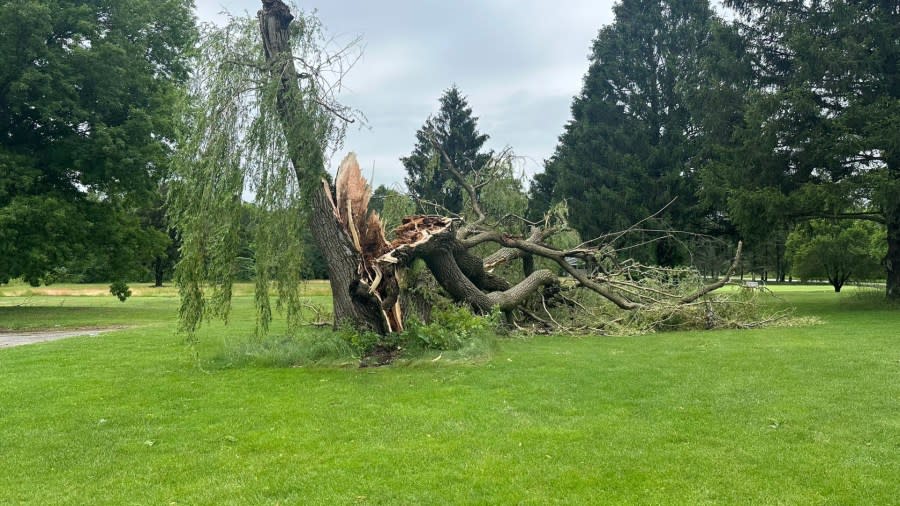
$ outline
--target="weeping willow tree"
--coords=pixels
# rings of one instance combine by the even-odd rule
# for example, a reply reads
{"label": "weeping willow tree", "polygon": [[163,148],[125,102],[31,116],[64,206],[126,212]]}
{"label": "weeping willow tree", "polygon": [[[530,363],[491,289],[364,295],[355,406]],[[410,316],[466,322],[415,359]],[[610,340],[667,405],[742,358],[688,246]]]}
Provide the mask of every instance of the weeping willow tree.
{"label": "weeping willow tree", "polygon": [[[498,217],[485,198],[496,191],[509,167],[508,152],[482,161],[465,174],[455,165],[434,131],[422,133],[432,144],[432,156],[442,161],[448,177],[464,191],[467,208],[463,216],[420,215],[404,217],[388,242],[379,214],[369,211],[370,190],[352,153],[344,159],[333,182],[324,167],[327,152],[339,148],[346,126],[359,116],[336,101],[342,75],[358,54],[352,46],[331,54],[325,51],[321,29],[314,17],[294,15],[281,0],[264,0],[256,20],[232,19],[224,28],[207,30],[200,47],[192,104],[187,113],[171,200],[173,222],[182,234],[182,259],[176,275],[181,292],[181,327],[192,333],[206,316],[228,318],[232,284],[237,268],[237,227],[242,197],[247,191],[254,195],[261,219],[255,230],[257,328],[264,333],[272,316],[269,288],[274,287],[290,325],[298,324],[301,302],[297,292],[302,264],[301,232],[308,227],[328,266],[335,324],[386,334],[403,330],[404,322],[418,304],[410,303],[406,276],[414,263],[424,264],[445,297],[480,314],[500,310],[511,325],[522,319],[562,328],[552,311],[555,307],[589,308],[560,294],[571,289],[590,292],[601,303],[619,310],[659,314],[661,321],[672,321],[672,314],[692,310],[710,323],[708,294],[725,284],[740,259],[740,244],[727,276],[709,285],[684,281],[683,275],[617,258],[616,242],[632,231],[645,232],[639,225],[565,248],[555,247],[550,239],[568,229],[564,212],[550,212],[542,221],[530,222],[513,213]],[[523,276],[505,277],[494,269],[521,261]],[[544,268],[534,268],[537,257]]]}
{"label": "weeping willow tree", "polygon": [[[341,78],[359,55],[356,44],[328,53],[319,21],[314,16],[300,15],[276,41],[265,42],[259,19],[232,16],[224,27],[206,26],[196,56],[190,103],[185,110],[174,178],[170,188],[170,218],[182,237],[181,260],[175,273],[181,296],[180,319],[182,331],[194,332],[205,317],[228,318],[237,265],[238,235],[242,198],[251,194],[258,209],[254,240],[257,320],[259,332],[265,332],[272,317],[271,287],[275,288],[277,304],[284,308],[290,327],[298,323],[301,306],[298,291],[303,264],[302,233],[313,217],[315,204],[323,189],[319,181],[328,176],[324,169],[325,153],[339,148],[347,125],[360,116],[334,100]],[[315,238],[324,252],[327,230],[312,228]],[[278,43],[291,50],[278,57],[266,46]]]}

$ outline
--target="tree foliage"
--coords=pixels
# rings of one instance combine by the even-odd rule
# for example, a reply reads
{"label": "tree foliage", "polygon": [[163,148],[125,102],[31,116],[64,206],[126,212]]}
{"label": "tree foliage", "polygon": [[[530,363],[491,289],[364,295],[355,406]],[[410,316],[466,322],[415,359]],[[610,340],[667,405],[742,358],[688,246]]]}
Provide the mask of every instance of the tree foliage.
{"label": "tree foliage", "polygon": [[880,262],[884,255],[885,244],[884,228],[874,223],[861,221],[839,221],[818,219],[810,221],[797,226],[787,239],[787,252],[794,274],[804,280],[827,279],[837,293],[848,280],[865,280],[874,279],[881,276],[883,271]]}
{"label": "tree foliage", "polygon": [[[703,123],[699,97],[704,57],[714,49],[714,32],[721,24],[705,1],[626,0],[614,6],[615,22],[601,29],[593,44],[583,88],[572,104],[572,118],[565,128],[555,152],[546,163],[545,172],[536,176],[532,192],[534,200],[532,218],[544,212],[551,203],[567,199],[573,226],[585,237],[596,237],[614,231],[622,230],[662,209],[675,199],[662,216],[645,223],[648,228],[672,228],[697,231],[704,228],[704,210],[699,207],[697,197],[697,141],[706,129],[717,131],[717,125]],[[671,243],[662,240],[649,252],[633,251],[636,255],[670,265],[680,260]],[[635,243],[647,238],[636,237]]]}
{"label": "tree foliage", "polygon": [[440,109],[437,115],[429,118],[416,135],[417,141],[411,155],[400,159],[407,172],[405,181],[410,195],[416,200],[422,210],[428,210],[432,212],[445,210],[457,214],[463,211],[463,191],[449,175],[446,162],[435,150],[433,142],[438,142],[448,154],[453,163],[463,175],[470,175],[486,164],[491,157],[490,153],[481,152],[482,147],[489,137],[477,131],[477,117],[472,116],[472,110],[458,88],[454,85],[443,93],[440,99]]}
{"label": "tree foliage", "polygon": [[400,225],[403,217],[414,214],[416,210],[416,202],[407,194],[387,187],[383,185],[379,185],[374,191],[370,203],[370,209],[378,213],[384,225],[385,231],[390,231]]}
{"label": "tree foliage", "polygon": [[745,123],[730,161],[714,168],[710,179],[719,178],[720,187],[730,189],[727,207],[732,218],[744,230],[764,230],[810,218],[867,219],[887,224],[887,294],[893,297],[900,297],[900,136],[896,135],[900,119],[900,6],[896,2],[831,0],[811,2],[775,0],[731,0],[727,3],[740,14],[742,34],[750,43],[750,53],[754,66],[755,86],[747,101]]}
{"label": "tree foliage", "polygon": [[188,76],[187,53],[196,35],[190,0],[137,1],[107,0],[85,2],[66,0],[15,0],[0,5],[0,227],[0,281],[20,276],[33,285],[47,279],[50,271],[94,258],[110,278],[121,278],[146,265],[149,253],[164,247],[168,238],[141,223],[140,215],[167,172],[174,136],[172,109],[181,100],[181,86]]}
{"label": "tree foliage", "polygon": [[[300,14],[292,26],[289,43],[303,71],[297,84],[297,99],[292,110],[291,131],[283,131],[279,115],[285,108],[279,100],[279,80],[271,78],[257,18],[232,17],[224,27],[208,27],[203,31],[194,64],[196,78],[191,83],[191,101],[184,118],[170,193],[171,219],[181,235],[181,257],[175,273],[182,299],[180,311],[181,328],[192,333],[206,316],[228,318],[233,285],[241,263],[241,230],[253,229],[253,258],[258,330],[265,333],[272,316],[271,286],[276,287],[278,307],[284,308],[290,326],[298,324],[301,310],[299,290],[308,248],[308,203],[311,195],[324,176],[324,154],[340,145],[346,123],[337,120],[355,114],[333,101],[331,82],[326,81],[332,72],[341,73],[340,65],[347,65],[355,50],[352,45],[331,54],[323,49],[326,43],[317,18]],[[249,216],[255,222],[242,228],[241,217],[246,216],[242,199],[247,190],[254,195],[254,209]],[[292,153],[286,137],[303,140],[303,144]]]}

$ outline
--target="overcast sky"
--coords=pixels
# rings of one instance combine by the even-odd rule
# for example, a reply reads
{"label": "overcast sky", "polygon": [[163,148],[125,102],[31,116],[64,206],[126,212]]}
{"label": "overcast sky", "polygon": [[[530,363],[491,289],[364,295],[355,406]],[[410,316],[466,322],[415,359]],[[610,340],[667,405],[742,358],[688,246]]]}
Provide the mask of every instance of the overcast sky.
{"label": "overcast sky", "polygon": [[[487,146],[498,149],[508,145],[523,158],[522,169],[529,175],[542,170],[543,160],[551,155],[568,116],[572,97],[580,92],[582,79],[587,69],[590,45],[601,26],[612,22],[612,0],[464,0],[442,1],[418,0],[314,0],[300,2],[301,8],[316,9],[329,35],[344,43],[361,36],[365,53],[346,79],[341,101],[363,112],[368,119],[367,129],[351,128],[345,143],[345,151],[356,151],[366,176],[374,172],[374,184],[401,185],[405,174],[399,159],[412,151],[416,132],[439,107],[438,100],[443,91],[455,83],[467,97],[481,132],[491,136]],[[221,22],[220,11],[255,14],[261,4],[258,0],[195,0],[200,21]]]}

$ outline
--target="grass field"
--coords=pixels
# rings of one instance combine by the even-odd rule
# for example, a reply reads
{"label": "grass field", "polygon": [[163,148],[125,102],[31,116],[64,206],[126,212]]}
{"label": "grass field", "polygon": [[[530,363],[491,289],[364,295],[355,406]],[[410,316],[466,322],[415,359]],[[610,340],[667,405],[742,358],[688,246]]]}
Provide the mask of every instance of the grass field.
{"label": "grass field", "polygon": [[[206,325],[195,348],[173,333],[177,299],[172,289],[140,289],[123,305],[101,287],[60,286],[52,293],[21,286],[0,287],[0,329],[127,326],[126,330],[0,350],[0,504],[899,504],[900,493],[900,310],[847,291],[836,295],[827,287],[776,287],[774,304],[795,306],[799,315],[818,316],[822,325],[742,331],[676,332],[637,337],[560,337],[502,338],[491,358],[475,363],[424,362],[384,368],[324,367],[315,368],[225,367],[214,359],[250,338],[254,323],[248,287],[240,288],[230,325]],[[321,284],[308,287],[310,297],[327,304],[326,290]]]}

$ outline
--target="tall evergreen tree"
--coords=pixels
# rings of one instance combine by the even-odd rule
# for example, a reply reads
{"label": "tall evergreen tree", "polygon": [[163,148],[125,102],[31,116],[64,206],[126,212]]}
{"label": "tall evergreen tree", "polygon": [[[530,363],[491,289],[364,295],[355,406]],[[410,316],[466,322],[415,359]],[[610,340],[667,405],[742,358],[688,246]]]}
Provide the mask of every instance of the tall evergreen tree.
{"label": "tall evergreen tree", "polygon": [[787,222],[819,217],[865,219],[884,223],[887,228],[887,253],[885,259],[888,296],[900,298],[900,138],[897,134],[900,116],[900,5],[896,1],[872,0],[863,1],[829,0],[802,2],[782,0],[731,0],[727,3],[740,14],[746,39],[753,42],[752,53],[756,71],[757,91],[750,102],[746,125],[738,135],[743,147],[735,152],[731,163],[721,167],[715,174],[733,190],[728,198],[729,213],[742,228],[765,228],[777,221]]}
{"label": "tall evergreen tree", "polygon": [[165,236],[140,225],[139,210],[150,200],[165,172],[173,135],[172,110],[188,72],[186,54],[196,35],[191,0],[102,0],[91,2],[68,0],[15,0],[0,4],[0,282],[19,276],[38,284],[49,271],[75,259],[93,257],[120,276],[147,260],[140,255],[150,250],[148,243]]}
{"label": "tall evergreen tree", "polygon": [[[572,225],[586,238],[625,228],[663,208],[671,200],[676,199],[663,216],[650,222],[650,226],[694,230],[700,228],[703,216],[697,200],[696,140],[703,128],[690,109],[698,84],[702,55],[711,46],[712,30],[719,22],[706,1],[660,0],[625,0],[614,7],[615,21],[602,29],[593,44],[589,67],[581,93],[573,101],[571,119],[560,138],[556,151],[546,163],[545,172],[536,176],[532,194],[538,211],[553,201],[568,200]],[[662,241],[652,251],[645,251],[645,258],[667,264],[678,262],[678,255],[670,243]]]}
{"label": "tall evergreen tree", "polygon": [[[400,159],[407,172],[405,180],[409,193],[424,210],[435,211],[426,202],[436,204],[454,213],[461,213],[464,205],[462,189],[454,183],[445,166],[445,162],[434,148],[432,140],[438,142],[453,161],[454,165],[464,174],[469,174],[481,167],[490,159],[491,153],[481,153],[482,147],[489,137],[477,131],[477,117],[472,116],[472,110],[458,88],[454,85],[443,93],[440,99],[440,109],[437,115],[429,118],[417,133],[417,141],[411,155]],[[433,134],[435,139],[428,138]]]}

